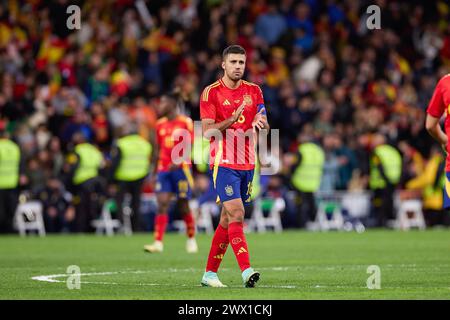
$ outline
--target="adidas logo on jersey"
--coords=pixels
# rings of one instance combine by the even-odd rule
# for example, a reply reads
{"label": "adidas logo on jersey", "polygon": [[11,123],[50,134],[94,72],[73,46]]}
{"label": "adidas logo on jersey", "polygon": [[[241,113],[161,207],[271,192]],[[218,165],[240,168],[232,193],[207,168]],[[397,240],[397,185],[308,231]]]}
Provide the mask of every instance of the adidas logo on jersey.
{"label": "adidas logo on jersey", "polygon": [[231,105],[231,104],[228,100],[227,98],[223,103],[223,105]]}

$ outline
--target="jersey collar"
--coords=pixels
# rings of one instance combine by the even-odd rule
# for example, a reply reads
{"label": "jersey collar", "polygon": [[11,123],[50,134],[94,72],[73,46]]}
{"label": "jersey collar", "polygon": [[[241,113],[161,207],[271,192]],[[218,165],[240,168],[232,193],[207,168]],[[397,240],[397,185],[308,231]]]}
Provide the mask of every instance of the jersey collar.
{"label": "jersey collar", "polygon": [[230,88],[226,85],[222,79],[221,77],[219,80],[219,81],[223,86],[229,90],[236,90],[240,88],[243,82],[243,80],[242,79],[238,80],[240,81],[238,86],[235,88]]}

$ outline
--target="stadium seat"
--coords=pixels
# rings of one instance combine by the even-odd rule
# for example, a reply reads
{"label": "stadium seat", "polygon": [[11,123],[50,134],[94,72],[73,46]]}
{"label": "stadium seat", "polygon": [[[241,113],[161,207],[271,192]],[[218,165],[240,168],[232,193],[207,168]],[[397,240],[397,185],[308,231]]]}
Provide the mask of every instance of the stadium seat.
{"label": "stadium seat", "polygon": [[40,236],[46,236],[44,221],[43,220],[43,207],[41,201],[27,201],[18,205],[15,214],[15,223],[20,235],[22,236],[26,236],[28,231],[37,231]]}
{"label": "stadium seat", "polygon": [[394,223],[394,227],[398,229],[404,230],[408,230],[412,228],[417,228],[422,230],[426,228],[425,222],[422,209],[422,202],[417,199],[408,199],[406,200],[400,201],[397,213],[397,217]]}
{"label": "stadium seat", "polygon": [[117,219],[112,219],[108,203],[106,200],[102,208],[101,214],[99,218],[92,221],[91,220],[91,225],[96,229],[96,233],[99,234],[103,234],[103,230],[108,236],[110,236],[114,235],[114,229],[118,229],[122,226],[121,222]]}
{"label": "stadium seat", "polygon": [[[283,228],[282,226],[280,213],[285,209],[285,202],[282,198],[270,199],[265,199],[259,198],[255,200],[255,206],[253,211],[252,216],[248,223],[248,228],[255,231],[260,232],[265,232],[268,228],[272,228],[276,232],[282,232]],[[263,206],[265,207],[268,205],[267,209],[269,210],[267,217],[264,216],[263,211]]]}
{"label": "stadium seat", "polygon": [[351,191],[343,193],[342,198],[342,208],[344,208],[348,211],[349,215],[353,218],[364,218],[368,216],[370,211],[370,207],[371,203],[370,204],[371,197],[370,193],[366,191]]}
{"label": "stadium seat", "polygon": [[[344,219],[342,214],[341,205],[335,202],[321,201],[318,206],[318,209],[315,222],[308,228],[311,230],[318,230],[322,231],[335,230],[342,230],[344,226]],[[331,214],[329,218],[327,213],[331,211]]]}

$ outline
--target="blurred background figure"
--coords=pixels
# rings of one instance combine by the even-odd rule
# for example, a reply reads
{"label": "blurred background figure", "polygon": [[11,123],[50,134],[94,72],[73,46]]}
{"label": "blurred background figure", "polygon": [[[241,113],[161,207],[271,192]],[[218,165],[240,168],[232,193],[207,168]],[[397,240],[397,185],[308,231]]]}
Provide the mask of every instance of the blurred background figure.
{"label": "blurred background figure", "polygon": [[140,231],[142,227],[140,220],[140,202],[142,191],[142,187],[144,180],[150,172],[150,168],[152,149],[152,145],[145,139],[138,134],[136,125],[131,123],[126,126],[122,127],[122,135],[116,142],[111,152],[111,159],[112,165],[111,170],[112,176],[110,181],[117,185],[116,197],[118,212],[118,218],[123,224],[124,220],[123,216],[125,195],[129,194],[129,202],[127,205],[132,209],[131,217],[132,231]]}
{"label": "blurred background figure", "polygon": [[322,179],[325,157],[324,151],[318,144],[314,143],[312,137],[306,134],[301,134],[299,137],[298,157],[296,162],[292,167],[292,175],[291,182],[297,192],[298,197],[297,200],[298,215],[297,220],[299,227],[303,227],[306,223],[315,221],[317,211],[316,200],[314,194],[319,189]]}
{"label": "blurred background figure", "polygon": [[[145,250],[150,253],[157,253],[163,251],[163,240],[169,219],[169,208],[172,198],[176,196],[176,207],[181,217],[185,224],[187,240],[186,245],[186,251],[189,253],[198,253],[198,246],[195,237],[196,228],[194,218],[189,203],[192,196],[192,189],[194,185],[191,164],[191,154],[187,154],[188,150],[192,147],[193,133],[193,124],[192,119],[180,114],[178,106],[179,96],[177,92],[162,95],[158,108],[158,115],[161,119],[157,122],[156,129],[156,138],[153,144],[154,148],[153,152],[157,155],[157,159],[156,174],[157,178],[155,190],[156,194],[158,209],[155,217],[154,240],[152,244],[143,246]],[[178,150],[178,154],[174,157],[175,148],[181,146],[183,146],[182,151]],[[182,137],[175,137],[176,132],[182,133]]]}
{"label": "blurred background figure", "polygon": [[[38,190],[35,196],[42,200],[44,212],[44,222],[46,231],[50,233],[62,232],[64,233],[81,231],[78,225],[78,223],[82,220],[76,216],[76,210],[72,202],[72,196],[64,187],[60,180],[57,176],[53,176],[48,179],[45,187],[40,190]],[[85,228],[84,233],[90,229],[84,225],[80,225]]]}
{"label": "blurred background figure", "polygon": [[13,233],[13,220],[19,198],[19,184],[26,184],[26,178],[23,174],[23,157],[20,149],[18,145],[10,139],[3,122],[0,122],[0,233]]}
{"label": "blurred background figure", "polygon": [[375,225],[379,227],[388,227],[387,220],[393,220],[395,216],[394,209],[394,192],[397,185],[399,183],[402,171],[402,157],[399,151],[390,145],[386,144],[386,138],[381,133],[376,133],[372,139],[373,150],[370,161],[370,178],[369,182],[370,188],[373,192],[372,203],[372,216],[375,220]]}
{"label": "blurred background figure", "polygon": [[436,145],[431,148],[431,157],[426,164],[424,170],[418,175],[407,182],[406,187],[407,189],[417,191],[423,200],[423,204],[424,216],[427,226],[446,225],[446,226],[450,225],[450,215],[447,209],[442,211],[444,195],[443,195],[445,184],[445,159],[442,154],[442,149]]}
{"label": "blurred background figure", "polygon": [[97,216],[103,203],[104,186],[99,175],[99,171],[104,165],[103,155],[95,146],[87,142],[86,138],[82,132],[78,132],[73,135],[72,140],[74,145],[73,150],[67,157],[68,169],[68,174],[72,186],[73,194],[72,202],[76,209],[76,213],[75,224],[77,232],[85,232],[94,231],[89,222],[98,217]]}

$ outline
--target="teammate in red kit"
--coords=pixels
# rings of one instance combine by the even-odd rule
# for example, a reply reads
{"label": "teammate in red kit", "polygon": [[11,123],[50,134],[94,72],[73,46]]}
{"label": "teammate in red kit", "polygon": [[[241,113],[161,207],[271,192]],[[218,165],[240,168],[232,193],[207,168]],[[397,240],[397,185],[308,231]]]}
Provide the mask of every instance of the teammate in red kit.
{"label": "teammate in red kit", "polygon": [[195,238],[195,224],[194,219],[189,207],[189,200],[191,196],[193,181],[190,161],[184,161],[179,165],[175,164],[172,158],[172,152],[178,141],[175,141],[175,135],[177,130],[184,130],[189,136],[192,142],[193,132],[193,123],[190,118],[177,113],[177,96],[172,94],[167,94],[162,96],[158,109],[158,116],[161,117],[156,124],[156,146],[157,150],[154,152],[158,155],[157,168],[157,181],[155,190],[157,195],[158,211],[155,219],[154,244],[143,246],[147,252],[154,253],[163,251],[163,239],[168,221],[168,211],[171,198],[174,193],[177,197],[177,203],[178,209],[181,213],[186,224],[186,228],[188,239],[186,245],[186,249],[188,253],[194,253],[198,252],[198,248]]}
{"label": "teammate in red kit", "polygon": [[217,270],[230,243],[242,273],[243,282],[246,287],[254,287],[261,275],[250,266],[249,251],[243,230],[244,206],[251,203],[251,194],[253,175],[255,164],[255,133],[257,129],[269,130],[262,92],[258,85],[242,80],[246,63],[246,52],[241,46],[233,45],[226,48],[223,52],[222,67],[224,71],[223,77],[204,89],[200,100],[200,111],[203,133],[206,137],[212,132],[220,132],[221,139],[215,137],[211,138],[211,165],[214,187],[223,205],[220,218],[220,222],[215,232],[208,258],[206,269],[201,282],[202,286],[219,287],[224,287],[217,275]]}
{"label": "teammate in red kit", "polygon": [[[444,189],[444,208],[450,208],[450,161],[448,141],[450,132],[450,73],[441,78],[436,86],[434,93],[427,109],[426,125],[426,129],[434,139],[438,141],[445,152],[447,154],[445,170],[446,174],[446,181]],[[442,129],[439,123],[440,119],[445,112],[446,117],[445,122],[445,133]]]}

